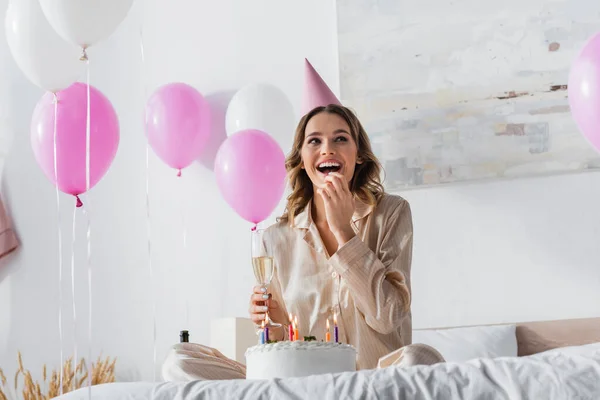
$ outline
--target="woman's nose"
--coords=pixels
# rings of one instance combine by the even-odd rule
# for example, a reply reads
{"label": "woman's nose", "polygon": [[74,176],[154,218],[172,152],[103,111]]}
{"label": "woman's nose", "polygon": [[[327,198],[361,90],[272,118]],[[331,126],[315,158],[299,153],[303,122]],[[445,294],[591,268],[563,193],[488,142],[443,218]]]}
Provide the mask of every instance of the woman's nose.
{"label": "woman's nose", "polygon": [[333,145],[332,147],[328,142],[324,142],[322,146],[321,147],[321,154],[324,155],[333,155],[334,153]]}

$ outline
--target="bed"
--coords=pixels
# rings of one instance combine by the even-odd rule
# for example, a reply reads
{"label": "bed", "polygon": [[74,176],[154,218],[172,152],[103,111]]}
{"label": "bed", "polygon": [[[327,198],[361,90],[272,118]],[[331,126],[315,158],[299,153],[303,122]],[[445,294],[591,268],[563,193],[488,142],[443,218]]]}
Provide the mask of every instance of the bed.
{"label": "bed", "polygon": [[[414,330],[414,342],[437,341],[448,362],[429,366],[417,366],[403,369],[395,367],[357,372],[265,381],[236,380],[224,381],[200,381],[185,383],[163,382],[159,383],[143,382],[107,384],[91,387],[91,399],[152,399],[156,400],[229,399],[463,399],[600,399],[600,318],[591,318],[496,325]],[[62,396],[60,400],[88,399],[88,387]],[[468,352],[460,351],[466,342]]]}

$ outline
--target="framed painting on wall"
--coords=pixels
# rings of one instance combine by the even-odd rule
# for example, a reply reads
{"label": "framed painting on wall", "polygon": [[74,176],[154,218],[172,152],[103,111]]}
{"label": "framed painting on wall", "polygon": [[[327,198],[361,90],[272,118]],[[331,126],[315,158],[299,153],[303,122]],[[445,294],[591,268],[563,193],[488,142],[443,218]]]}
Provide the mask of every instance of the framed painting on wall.
{"label": "framed painting on wall", "polygon": [[372,139],[374,150],[386,169],[386,189],[391,191],[441,184],[598,170],[600,166],[600,156],[579,132],[570,114],[567,95],[567,84],[570,65],[585,42],[600,29],[600,3],[587,0],[548,0],[489,2],[478,0],[425,0],[416,2],[392,0],[337,0],[341,101],[356,111]]}

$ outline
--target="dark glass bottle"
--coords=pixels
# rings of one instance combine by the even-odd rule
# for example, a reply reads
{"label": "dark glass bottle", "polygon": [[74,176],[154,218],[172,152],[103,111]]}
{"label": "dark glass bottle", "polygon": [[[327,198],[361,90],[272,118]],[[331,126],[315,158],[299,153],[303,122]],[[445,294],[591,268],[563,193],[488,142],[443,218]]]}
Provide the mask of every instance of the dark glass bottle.
{"label": "dark glass bottle", "polygon": [[181,331],[180,332],[180,343],[188,343],[189,341],[189,333],[187,330],[183,330]]}

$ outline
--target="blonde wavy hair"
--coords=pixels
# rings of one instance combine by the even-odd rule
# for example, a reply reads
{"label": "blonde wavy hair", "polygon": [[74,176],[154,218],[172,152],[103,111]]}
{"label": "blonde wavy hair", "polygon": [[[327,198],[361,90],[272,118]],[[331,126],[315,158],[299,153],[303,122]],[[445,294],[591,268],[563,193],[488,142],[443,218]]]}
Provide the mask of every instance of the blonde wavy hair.
{"label": "blonde wavy hair", "polygon": [[372,150],[371,143],[365,130],[354,112],[348,108],[340,105],[330,104],[331,105],[317,107],[306,114],[300,121],[296,130],[292,149],[286,159],[286,167],[288,179],[292,192],[287,199],[287,206],[282,216],[277,219],[280,221],[293,223],[294,217],[304,210],[313,197],[313,185],[302,165],[301,151],[304,143],[306,126],[313,117],[323,112],[338,115],[347,123],[350,129],[350,134],[357,146],[357,159],[362,163],[356,164],[353,178],[350,183],[350,189],[356,198],[369,205],[376,205],[384,194],[384,190],[381,179],[382,167]]}

